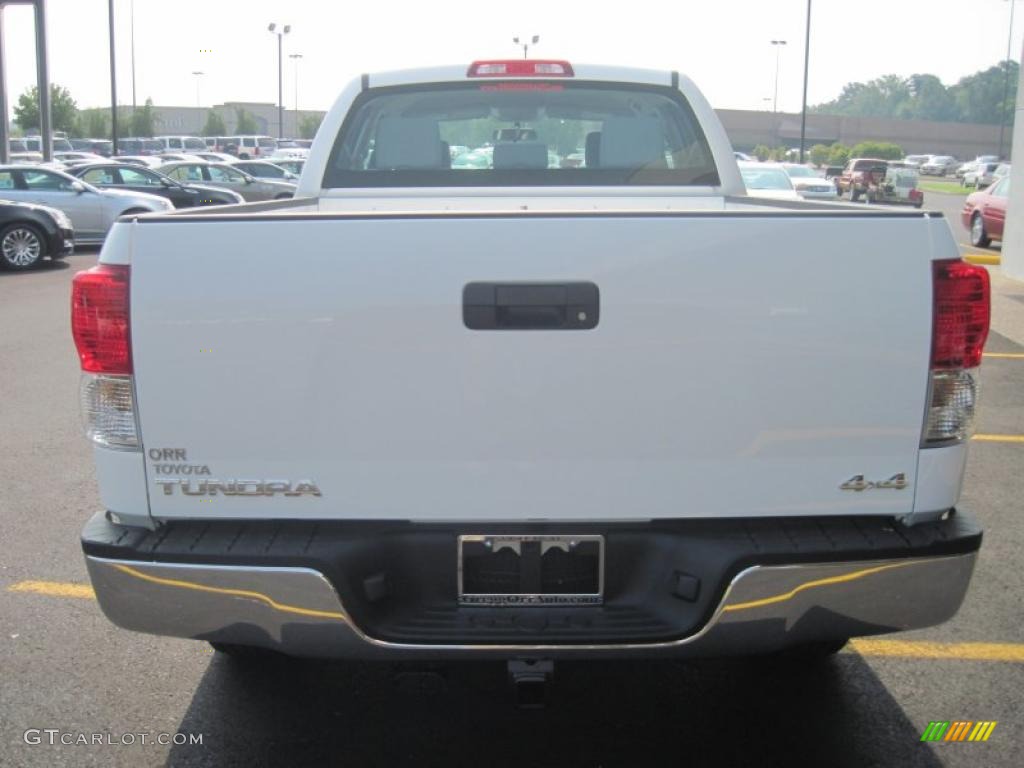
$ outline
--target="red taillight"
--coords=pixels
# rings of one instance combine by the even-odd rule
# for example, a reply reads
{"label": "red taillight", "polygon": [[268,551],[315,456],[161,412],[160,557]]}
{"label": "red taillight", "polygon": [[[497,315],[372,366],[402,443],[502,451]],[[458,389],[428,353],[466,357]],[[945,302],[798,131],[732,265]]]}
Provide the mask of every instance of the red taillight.
{"label": "red taillight", "polygon": [[966,263],[959,259],[933,262],[933,328],[931,362],[931,369],[975,368],[980,365],[984,346],[989,332],[990,308],[990,288],[988,272],[982,267]]}
{"label": "red taillight", "polygon": [[538,60],[515,59],[511,60],[500,60],[478,61],[472,63],[467,72],[467,77],[519,77],[528,76],[551,77],[574,77],[574,72],[569,62],[556,60]]}
{"label": "red taillight", "polygon": [[91,269],[77,273],[73,281],[71,314],[72,332],[83,371],[93,373],[132,374],[129,309],[129,288],[130,268],[126,265],[99,264]]}

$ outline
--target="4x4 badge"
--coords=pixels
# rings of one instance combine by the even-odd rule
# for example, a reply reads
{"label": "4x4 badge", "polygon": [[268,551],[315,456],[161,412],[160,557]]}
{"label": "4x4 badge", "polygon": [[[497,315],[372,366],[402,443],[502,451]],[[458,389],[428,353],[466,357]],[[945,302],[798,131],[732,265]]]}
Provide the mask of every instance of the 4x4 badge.
{"label": "4x4 badge", "polygon": [[897,473],[887,480],[881,481],[869,481],[865,479],[864,475],[860,474],[854,476],[839,486],[840,490],[862,491],[872,489],[892,489],[901,490],[907,488],[909,484],[905,473]]}

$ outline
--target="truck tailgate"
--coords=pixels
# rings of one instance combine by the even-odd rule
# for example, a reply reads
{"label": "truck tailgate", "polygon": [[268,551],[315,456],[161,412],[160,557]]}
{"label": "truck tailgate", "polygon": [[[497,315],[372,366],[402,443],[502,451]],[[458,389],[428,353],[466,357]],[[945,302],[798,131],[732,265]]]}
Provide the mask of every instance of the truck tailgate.
{"label": "truck tailgate", "polygon": [[[587,520],[843,514],[853,511],[893,515],[911,512],[928,377],[934,223],[921,216],[727,212],[680,214],[311,215],[306,217],[155,219],[132,225],[132,345],[152,516],[454,520]],[[463,291],[471,283],[593,283],[599,289],[600,315],[595,328],[567,330],[470,330],[463,321]],[[882,480],[905,472],[910,487],[857,493],[839,487],[855,474]]]}

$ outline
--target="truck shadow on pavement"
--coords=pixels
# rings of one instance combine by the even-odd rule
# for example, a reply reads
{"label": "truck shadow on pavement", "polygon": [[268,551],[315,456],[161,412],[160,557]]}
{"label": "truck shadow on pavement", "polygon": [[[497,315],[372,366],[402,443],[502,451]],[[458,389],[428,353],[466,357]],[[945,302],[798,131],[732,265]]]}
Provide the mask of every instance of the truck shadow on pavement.
{"label": "truck shadow on pavement", "polygon": [[203,747],[174,747],[165,764],[177,768],[200,766],[426,766],[518,766],[744,766],[938,766],[942,765],[865,661],[849,652],[822,663],[802,664],[749,659],[706,662],[557,662],[546,710],[516,709],[503,663],[483,662],[437,665],[411,665],[272,661],[248,666],[218,654],[213,657],[178,731],[205,734]]}

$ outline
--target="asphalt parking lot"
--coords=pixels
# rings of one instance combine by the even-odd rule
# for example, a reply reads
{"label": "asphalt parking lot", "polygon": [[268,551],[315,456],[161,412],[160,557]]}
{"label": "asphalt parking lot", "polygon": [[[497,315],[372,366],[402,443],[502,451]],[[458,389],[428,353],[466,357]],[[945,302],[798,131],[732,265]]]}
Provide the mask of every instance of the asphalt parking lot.
{"label": "asphalt parking lot", "polygon": [[[74,272],[95,262],[94,250],[28,273],[0,272],[0,436],[0,615],[3,627],[0,648],[0,766],[401,766],[646,766],[651,765],[1024,766],[1024,637],[1021,629],[1024,616],[1024,529],[1018,485],[1024,450],[1024,285],[994,275],[993,329],[983,367],[978,433],[967,470],[963,502],[979,516],[987,533],[972,586],[960,614],[943,626],[890,638],[860,641],[821,666],[803,667],[753,660],[688,663],[565,663],[558,666],[547,710],[516,710],[505,684],[505,666],[495,663],[408,666],[298,662],[264,664],[257,675],[199,643],[127,633],[109,624],[92,600],[77,538],[83,523],[99,505],[90,449],[80,434],[77,399],[78,365],[68,328],[69,285]],[[110,745],[25,744],[26,729],[53,729],[72,734],[202,734],[201,746]],[[931,720],[998,721],[988,742],[924,744],[920,736]],[[960,243],[969,242],[955,215],[963,198],[927,193],[925,206],[945,212]]]}

